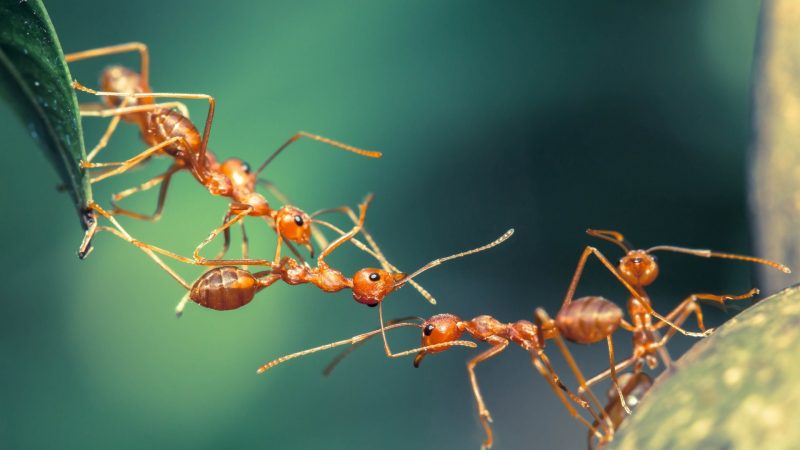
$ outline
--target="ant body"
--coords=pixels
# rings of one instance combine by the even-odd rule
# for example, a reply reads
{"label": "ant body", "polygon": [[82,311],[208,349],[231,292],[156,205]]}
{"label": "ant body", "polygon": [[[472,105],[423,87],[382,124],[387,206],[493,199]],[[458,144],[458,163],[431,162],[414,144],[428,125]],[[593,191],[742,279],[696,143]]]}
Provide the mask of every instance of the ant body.
{"label": "ant body", "polygon": [[[466,321],[453,314],[437,314],[425,320],[418,318],[419,324],[407,322],[401,319],[384,323],[381,304],[379,310],[381,329],[350,338],[281,357],[262,365],[257,372],[262,373],[286,361],[318,351],[349,344],[351,348],[335,358],[325,371],[327,375],[343,357],[371,337],[380,333],[383,337],[385,354],[390,357],[398,357],[416,353],[413,365],[418,368],[424,356],[452,348],[452,344],[463,346],[471,341],[461,339],[465,333],[477,340],[487,342],[491,347],[473,358],[466,364],[480,419],[486,435],[482,448],[490,448],[493,443],[492,417],[486,406],[478,385],[475,368],[478,364],[499,354],[512,342],[530,353],[532,363],[571,414],[601,440],[607,438],[577,411],[567,398],[589,412],[595,422],[601,424],[607,433],[613,433],[612,423],[604,417],[602,405],[587,387],[583,390],[589,394],[588,402],[573,394],[561,381],[545,352],[545,341],[554,340],[580,385],[585,386],[586,380],[570,352],[562,340],[563,330],[559,330],[541,309],[537,309],[535,322],[523,320],[512,323],[503,323],[488,315],[482,315]],[[384,331],[402,325],[407,326],[418,326],[422,331],[421,347],[395,354],[391,351]]]}
{"label": "ant body", "polygon": [[[758,294],[758,289],[752,289],[744,294],[736,296],[701,293],[689,295],[665,317],[653,311],[650,299],[644,288],[654,282],[659,272],[656,257],[650,253],[657,251],[670,251],[704,257],[714,257],[747,261],[766,265],[789,274],[791,269],[783,265],[764,259],[748,256],[670,246],[658,246],[645,250],[631,250],[621,233],[589,229],[587,234],[615,243],[626,251],[616,269],[600,251],[590,246],[586,247],[580,259],[563,304],[556,318],[556,322],[569,323],[578,323],[584,311],[606,324],[606,333],[599,328],[590,340],[570,339],[575,342],[590,344],[606,338],[609,350],[610,368],[587,381],[588,386],[610,376],[618,388],[622,405],[626,407],[615,373],[633,364],[635,373],[639,373],[645,364],[653,370],[657,367],[659,358],[668,369],[672,361],[664,347],[676,331],[692,336],[705,336],[711,331],[705,327],[699,301],[706,300],[722,304],[726,301],[748,299]],[[590,254],[594,256],[624,284],[633,295],[628,298],[627,310],[631,323],[622,318],[621,310],[604,316],[595,310],[594,301],[582,302],[572,300],[586,262]],[[633,340],[633,354],[628,359],[615,364],[613,344],[611,336],[619,326],[631,332]],[[693,313],[697,319],[700,334],[685,331],[680,327]],[[659,330],[667,326],[672,327],[663,337],[659,335]],[[606,300],[602,308],[611,309],[612,304]],[[653,317],[661,321],[654,324]]]}
{"label": "ant body", "polygon": [[[410,282],[421,273],[444,262],[482,251],[498,245],[508,239],[513,233],[513,228],[493,242],[475,249],[431,261],[410,275],[400,272],[386,262],[390,270],[374,268],[364,268],[357,271],[351,279],[328,265],[325,258],[343,243],[354,240],[354,236],[362,231],[367,208],[373,197],[369,196],[359,207],[360,212],[357,222],[350,231],[342,234],[319,254],[315,268],[288,257],[280,258],[279,250],[274,261],[256,260],[216,260],[199,262],[133,239],[116,224],[117,228],[100,227],[100,231],[108,231],[144,250],[162,254],[189,264],[204,265],[225,265],[210,269],[190,286],[182,283],[188,291],[176,308],[176,313],[180,316],[189,300],[210,309],[225,310],[237,309],[249,303],[258,292],[281,280],[290,285],[312,284],[325,292],[337,292],[349,288],[357,302],[373,307],[381,303],[386,296]],[[247,270],[231,266],[236,264],[268,266],[267,270],[254,273]],[[379,251],[369,249],[359,242],[353,243],[382,262],[386,260]],[[415,285],[422,295],[432,303],[436,301],[421,286]]]}
{"label": "ant body", "polygon": [[[274,158],[292,143],[304,136],[363,156],[378,158],[382,153],[363,150],[313,134],[299,132],[282,145],[254,172],[246,162],[233,158],[220,163],[207,147],[215,109],[215,99],[207,94],[152,93],[149,84],[149,57],[145,44],[132,43],[101,48],[65,55],[68,62],[138,50],[141,56],[140,74],[121,66],[113,66],[105,69],[101,77],[101,93],[73,82],[75,88],[104,98],[107,108],[98,110],[81,109],[81,116],[114,117],[98,145],[89,154],[81,166],[85,168],[115,167],[91,179],[92,183],[123,173],[157,154],[166,154],[174,159],[173,165],[164,173],[138,186],[113,195],[113,200],[118,201],[135,193],[148,190],[162,183],[155,214],[146,215],[125,210],[115,206],[114,213],[144,220],[157,220],[161,215],[171,177],[178,171],[187,170],[213,195],[228,197],[231,201],[223,225],[216,229],[195,250],[193,256],[196,261],[205,261],[198,253],[214,237],[246,216],[258,216],[268,218],[279,235],[289,241],[308,247],[312,255],[310,217],[300,209],[287,204],[277,210],[271,208],[264,196],[255,191],[258,176]],[[126,161],[107,163],[90,162],[106,144],[121,118],[140,127],[142,139],[151,147]],[[181,103],[154,103],[155,98],[190,99],[208,100],[209,107],[202,136],[189,119]],[[89,225],[79,251],[79,255],[82,259],[89,253],[91,240],[98,224],[89,218]],[[243,232],[243,251],[247,254],[247,239]],[[217,259],[221,259],[227,249],[227,233],[226,244]],[[90,204],[88,209],[96,211],[95,204]]]}

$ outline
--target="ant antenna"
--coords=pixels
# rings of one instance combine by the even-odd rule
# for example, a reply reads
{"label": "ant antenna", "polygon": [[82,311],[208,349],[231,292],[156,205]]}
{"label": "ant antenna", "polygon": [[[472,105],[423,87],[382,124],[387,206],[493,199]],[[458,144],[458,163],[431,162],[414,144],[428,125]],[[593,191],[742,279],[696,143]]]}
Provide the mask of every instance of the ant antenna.
{"label": "ant antenna", "polygon": [[[329,376],[338,365],[343,360],[374,336],[374,334],[361,340],[350,347],[341,351],[337,356],[333,358],[323,371],[323,376]],[[386,327],[388,327],[400,323],[408,322],[414,320],[424,323],[424,319],[418,316],[407,316],[390,320],[386,322]]]}
{"label": "ant antenna", "polygon": [[[256,370],[258,375],[286,361],[320,351],[348,344],[354,345],[372,336],[391,329],[408,326],[413,326],[418,328],[422,328],[422,324],[403,322],[383,327],[380,329],[358,335],[348,339],[327,344],[281,357],[267,363]],[[463,346],[473,348],[477,347],[475,343],[470,341],[453,341],[449,342],[422,347],[422,349],[428,350],[454,346]],[[392,356],[405,356],[420,351],[421,347],[395,354]]]}
{"label": "ant antenna", "polygon": [[[286,361],[300,357],[320,351],[329,349],[348,344],[354,345],[374,335],[381,333],[381,328],[370,332],[361,334],[348,339],[334,342],[316,347],[280,357],[263,365],[257,371],[258,375]],[[413,326],[421,328],[421,324],[404,322],[384,327],[384,331],[405,326]]]}
{"label": "ant antenna", "polygon": [[764,259],[750,256],[715,252],[710,250],[700,249],[692,249],[673,246],[662,245],[653,247],[646,250],[648,254],[655,251],[670,251],[672,252],[688,254],[700,257],[709,258],[715,257],[725,259],[739,260],[763,264],[788,274],[791,273],[791,269],[785,265]]}
{"label": "ant antenna", "polygon": [[621,233],[615,231],[609,230],[601,230],[587,229],[585,232],[591,236],[599,238],[615,244],[619,246],[627,253],[631,250],[632,246],[624,237]]}
{"label": "ant antenna", "polygon": [[256,177],[265,169],[267,165],[273,161],[279,154],[291,144],[302,137],[304,137],[328,144],[340,149],[358,154],[362,156],[374,158],[380,158],[383,153],[376,151],[369,151],[350,146],[327,138],[301,131],[293,136],[273,153],[258,169],[255,173]]}
{"label": "ant antenna", "polygon": [[476,253],[492,248],[502,243],[512,236],[515,230],[512,228],[507,231],[501,236],[494,241],[490,243],[477,248],[452,255],[434,260],[428,263],[413,273],[400,280],[397,284],[397,286],[401,286],[423,272],[429,269],[439,265],[447,261],[470,255]]}

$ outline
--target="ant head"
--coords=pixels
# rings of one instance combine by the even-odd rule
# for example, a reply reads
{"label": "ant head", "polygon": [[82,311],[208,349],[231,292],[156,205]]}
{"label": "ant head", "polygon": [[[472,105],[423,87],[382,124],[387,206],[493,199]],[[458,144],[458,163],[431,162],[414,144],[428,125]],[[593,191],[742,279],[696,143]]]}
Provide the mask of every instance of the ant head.
{"label": "ant head", "polygon": [[212,195],[223,196],[230,196],[233,191],[233,187],[231,182],[229,178],[222,174],[218,173],[212,172],[209,176],[207,183],[207,188]]}
{"label": "ant head", "polygon": [[287,205],[282,207],[277,211],[274,219],[276,226],[280,231],[281,236],[289,241],[304,245],[310,246],[311,230],[311,224],[312,220],[308,214],[298,208]]}
{"label": "ant head", "polygon": [[224,161],[220,168],[224,175],[228,177],[233,185],[234,189],[241,190],[254,191],[256,178],[249,164],[237,158],[231,158]]}
{"label": "ant head", "polygon": [[401,282],[407,275],[403,273],[392,273],[376,268],[366,268],[358,271],[353,277],[353,296],[356,301],[371,307],[378,305],[388,294],[401,286],[405,282]]}
{"label": "ant head", "polygon": [[655,281],[659,273],[656,257],[643,250],[631,250],[620,261],[619,270],[624,279],[631,284],[635,286],[645,286],[650,284]]}
{"label": "ant head", "polygon": [[[427,346],[449,342],[458,340],[463,333],[463,327],[460,326],[461,318],[451,314],[439,314],[431,317],[421,325],[422,331],[422,346]],[[446,350],[451,347],[443,347],[441,348],[423,351],[418,353],[414,360],[414,366],[419,368],[419,365],[426,354],[440,352]]]}

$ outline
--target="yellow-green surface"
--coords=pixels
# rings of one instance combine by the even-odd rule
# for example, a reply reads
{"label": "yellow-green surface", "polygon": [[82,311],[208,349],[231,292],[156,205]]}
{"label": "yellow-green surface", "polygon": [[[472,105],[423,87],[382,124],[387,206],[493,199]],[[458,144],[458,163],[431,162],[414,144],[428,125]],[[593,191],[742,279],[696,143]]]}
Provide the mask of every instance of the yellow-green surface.
{"label": "yellow-green surface", "polygon": [[793,287],[765,300],[722,326],[711,337],[696,345],[676,363],[674,372],[659,379],[633,415],[623,425],[610,450],[661,449],[731,449],[744,450],[758,448],[796,450],[800,432],[799,422],[795,409],[800,397],[796,384],[800,371],[796,359],[800,346],[800,332],[797,327],[800,310],[797,287]]}
{"label": "yellow-green surface", "polygon": [[[268,175],[305,210],[358,202],[368,191],[377,194],[367,223],[395,265],[410,271],[433,258],[489,241],[513,225],[518,231],[509,243],[487,254],[439,267],[419,279],[440,301],[434,308],[408,288],[387,300],[387,316],[451,312],[467,317],[486,312],[506,321],[529,318],[537,305],[555,312],[581,248],[589,242],[584,228],[619,228],[637,245],[676,244],[748,253],[744,187],[750,74],[758,9],[757,1],[574,3],[570,2],[253,2],[51,2],[47,5],[66,52],[137,40],[151,45],[153,87],[157,90],[212,93],[219,101],[210,147],[222,156],[238,155],[256,165],[295,131],[306,130],[386,153],[382,160],[368,160],[303,141],[271,165]],[[110,236],[98,236],[94,253],[83,262],[74,255],[81,236],[69,198],[56,192],[57,176],[7,107],[1,106],[0,125],[5,170],[0,180],[2,250],[0,257],[0,443],[6,448],[226,448],[334,449],[477,448],[482,437],[464,368],[469,350],[450,350],[413,369],[410,360],[387,360],[373,341],[326,379],[319,375],[331,354],[297,360],[257,377],[255,367],[274,357],[374,328],[377,312],[357,304],[346,294],[325,295],[309,287],[274,286],[241,311],[218,313],[191,307],[179,321],[171,313],[183,290],[137,250]],[[495,423],[497,449],[583,447],[586,432],[566,414],[518,348],[477,368]],[[223,216],[226,201],[210,197],[188,175],[176,176],[163,219],[156,224],[123,222],[136,237],[187,254]],[[657,308],[666,311],[691,291],[742,293],[751,287],[747,264],[662,255],[662,278],[653,289]],[[164,169],[165,161],[153,161],[148,168],[96,185],[95,199],[106,203],[110,195]],[[144,149],[134,129],[125,124],[97,160],[118,160]],[[601,271],[591,267],[581,295],[595,292],[623,302],[624,293]],[[92,87],[105,64],[137,64],[132,56],[72,65],[76,79]],[[269,256],[274,249],[270,233],[253,220],[249,228],[255,256]],[[581,347],[575,354],[589,373],[603,369],[604,349]],[[349,249],[330,260],[348,272],[371,262]],[[88,146],[96,142],[106,121],[85,119]],[[153,194],[129,200],[130,208],[146,211],[154,206]],[[399,331],[396,348],[417,344],[416,333]],[[192,104],[192,118],[203,118],[205,106]],[[190,279],[200,272],[175,265]],[[728,316],[710,311],[712,325]],[[613,260],[619,250],[602,246]]]}

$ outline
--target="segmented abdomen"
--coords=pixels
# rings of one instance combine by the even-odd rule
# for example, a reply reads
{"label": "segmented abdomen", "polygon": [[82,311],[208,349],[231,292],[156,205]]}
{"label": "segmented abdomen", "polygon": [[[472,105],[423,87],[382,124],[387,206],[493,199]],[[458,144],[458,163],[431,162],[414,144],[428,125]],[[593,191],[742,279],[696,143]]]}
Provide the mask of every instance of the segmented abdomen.
{"label": "segmented abdomen", "polygon": [[623,313],[621,308],[607,299],[597,296],[590,296],[574,300],[560,311],[556,317],[556,325],[562,335],[570,341],[583,344],[595,343],[613,334],[620,325]]}
{"label": "segmented abdomen", "polygon": [[190,298],[199,305],[216,310],[230,310],[239,308],[249,303],[255,295],[257,285],[256,280],[250,272],[234,267],[218,267],[208,271],[195,282],[190,292]]}

